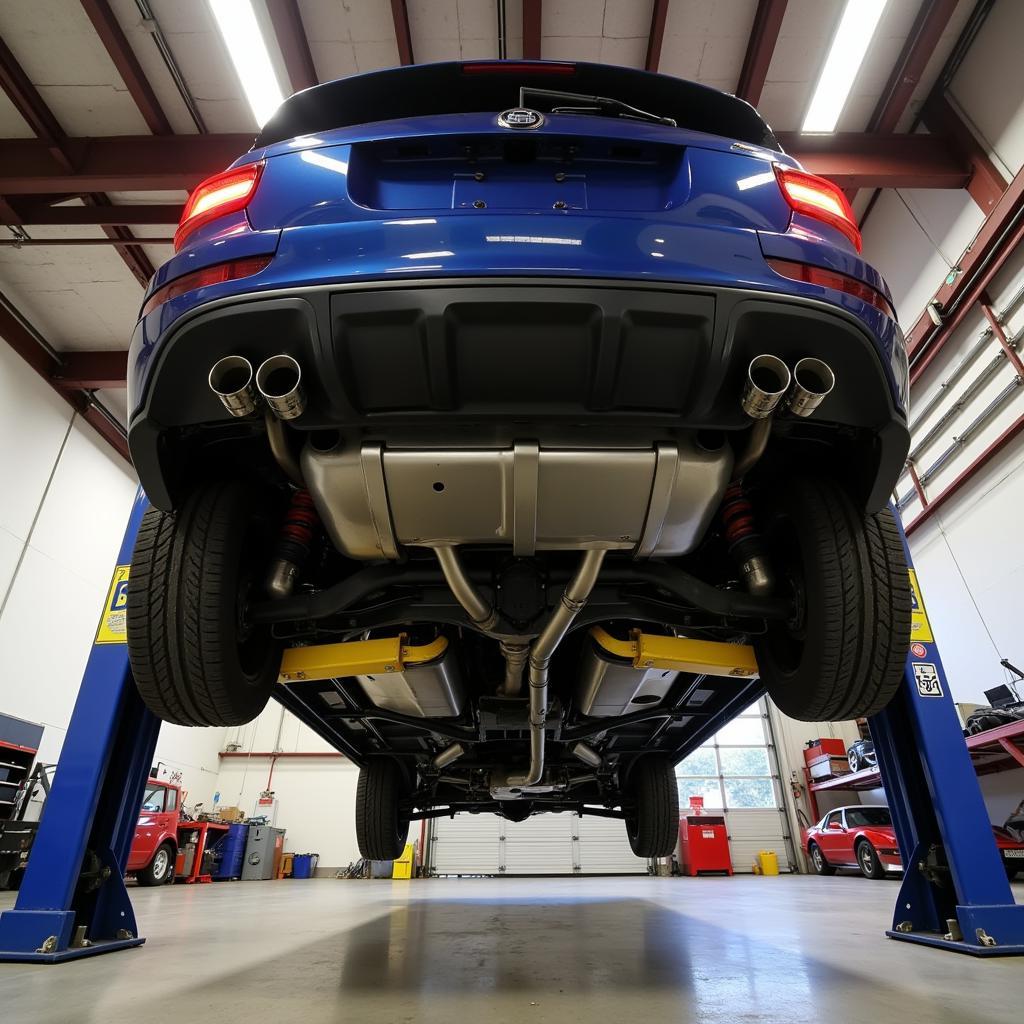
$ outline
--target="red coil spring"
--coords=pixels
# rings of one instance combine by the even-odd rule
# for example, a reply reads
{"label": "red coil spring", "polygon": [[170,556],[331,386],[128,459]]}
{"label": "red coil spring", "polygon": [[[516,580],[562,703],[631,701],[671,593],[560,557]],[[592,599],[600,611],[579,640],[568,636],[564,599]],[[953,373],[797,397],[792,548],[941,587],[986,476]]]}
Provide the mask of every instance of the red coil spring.
{"label": "red coil spring", "polygon": [[319,521],[316,510],[308,490],[297,490],[292,497],[290,506],[281,528],[280,541],[286,543],[290,542],[308,551],[312,543],[313,532]]}
{"label": "red coil spring", "polygon": [[724,529],[725,537],[730,547],[751,536],[756,532],[752,504],[746,496],[740,483],[734,483],[726,489],[720,513]]}

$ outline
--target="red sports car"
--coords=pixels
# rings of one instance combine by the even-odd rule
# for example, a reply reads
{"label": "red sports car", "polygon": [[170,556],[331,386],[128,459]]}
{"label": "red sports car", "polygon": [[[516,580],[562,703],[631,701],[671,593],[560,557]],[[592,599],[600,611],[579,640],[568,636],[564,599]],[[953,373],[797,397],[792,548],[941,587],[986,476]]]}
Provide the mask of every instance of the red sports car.
{"label": "red sports car", "polygon": [[[804,850],[817,874],[832,875],[840,867],[858,868],[865,877],[876,879],[884,878],[888,872],[902,872],[902,862],[888,806],[880,805],[852,805],[830,811],[816,824],[807,829],[804,836]],[[1024,844],[1017,841],[1004,829],[993,826],[994,835],[1009,878],[1013,879],[1024,866]]]}

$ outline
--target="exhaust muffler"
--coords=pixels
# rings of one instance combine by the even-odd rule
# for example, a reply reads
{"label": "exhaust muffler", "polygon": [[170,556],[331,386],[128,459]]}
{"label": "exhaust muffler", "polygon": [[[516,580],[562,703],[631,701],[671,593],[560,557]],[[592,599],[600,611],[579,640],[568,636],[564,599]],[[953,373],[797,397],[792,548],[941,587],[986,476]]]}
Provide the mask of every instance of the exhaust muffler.
{"label": "exhaust muffler", "polygon": [[278,418],[285,420],[294,419],[301,415],[305,408],[305,397],[301,382],[302,373],[299,363],[292,357],[286,354],[279,354],[265,360],[256,372],[256,387],[268,406]]}
{"label": "exhaust muffler", "polygon": [[208,380],[209,386],[232,416],[243,417],[250,415],[256,411],[256,394],[253,387],[253,367],[247,358],[237,355],[222,357],[210,370]]}
{"label": "exhaust muffler", "polygon": [[741,398],[741,404],[744,412],[753,419],[758,420],[769,417],[785,395],[791,384],[791,373],[783,360],[770,354],[763,354],[756,357],[750,362]]}
{"label": "exhaust muffler", "polygon": [[801,358],[795,365],[792,374],[792,383],[786,397],[787,408],[793,414],[802,417],[809,417],[833,389],[835,385],[835,376],[830,366],[822,360],[811,357]]}

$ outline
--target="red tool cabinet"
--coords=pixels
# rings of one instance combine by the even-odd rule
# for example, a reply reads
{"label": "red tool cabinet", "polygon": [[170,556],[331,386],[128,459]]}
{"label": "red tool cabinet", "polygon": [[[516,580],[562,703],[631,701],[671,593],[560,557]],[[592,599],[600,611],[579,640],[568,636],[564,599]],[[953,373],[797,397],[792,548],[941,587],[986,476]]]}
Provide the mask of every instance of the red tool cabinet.
{"label": "red tool cabinet", "polygon": [[684,815],[680,821],[680,865],[683,874],[694,876],[702,872],[724,872],[731,876],[733,872],[724,817],[704,814]]}

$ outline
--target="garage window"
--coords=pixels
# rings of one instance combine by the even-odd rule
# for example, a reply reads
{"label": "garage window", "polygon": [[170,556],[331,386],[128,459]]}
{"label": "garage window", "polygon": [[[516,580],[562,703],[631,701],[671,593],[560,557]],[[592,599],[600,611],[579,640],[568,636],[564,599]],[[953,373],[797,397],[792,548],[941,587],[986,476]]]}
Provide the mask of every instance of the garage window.
{"label": "garage window", "polygon": [[780,803],[775,783],[765,709],[761,701],[725,726],[708,741],[677,765],[676,772],[681,809],[688,807],[690,796],[703,796],[705,808],[730,810],[741,809],[776,808]]}

